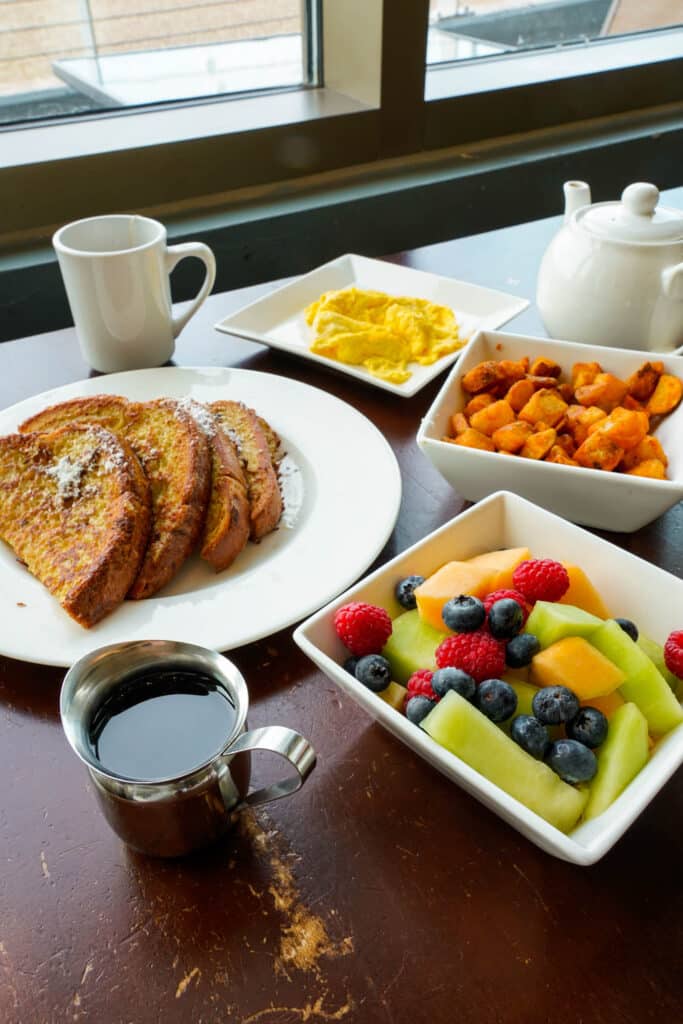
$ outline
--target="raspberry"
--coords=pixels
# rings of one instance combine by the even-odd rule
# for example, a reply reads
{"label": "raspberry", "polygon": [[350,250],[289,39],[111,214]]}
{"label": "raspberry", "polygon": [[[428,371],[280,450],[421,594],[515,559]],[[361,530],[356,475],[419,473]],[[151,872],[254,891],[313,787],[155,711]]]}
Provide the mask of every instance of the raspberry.
{"label": "raspberry", "polygon": [[510,599],[514,600],[519,604],[523,611],[525,624],[528,617],[529,612],[524,595],[519,590],[507,589],[503,588],[489,593],[483,600],[483,602],[487,615],[491,607],[496,601],[503,599]]}
{"label": "raspberry", "polygon": [[678,678],[683,679],[683,630],[678,630],[671,633],[665,643],[664,648],[664,657],[667,668]]}
{"label": "raspberry", "polygon": [[569,575],[562,564],[550,559],[530,559],[519,564],[513,572],[513,586],[519,590],[528,602],[542,601],[557,601],[568,591],[570,584]]}
{"label": "raspberry", "polygon": [[436,663],[439,668],[454,667],[461,669],[473,677],[478,683],[486,679],[500,677],[505,670],[505,655],[506,643],[493,638],[489,633],[481,630],[447,637],[439,645],[436,650]]}
{"label": "raspberry", "polygon": [[407,683],[407,691],[406,702],[415,696],[423,696],[438,702],[439,698],[433,689],[431,683],[433,672],[427,669],[421,669],[412,674]]}
{"label": "raspberry", "polygon": [[338,609],[333,620],[335,631],[347,648],[357,657],[380,652],[391,634],[392,624],[388,613],[382,608],[362,602],[352,602]]}

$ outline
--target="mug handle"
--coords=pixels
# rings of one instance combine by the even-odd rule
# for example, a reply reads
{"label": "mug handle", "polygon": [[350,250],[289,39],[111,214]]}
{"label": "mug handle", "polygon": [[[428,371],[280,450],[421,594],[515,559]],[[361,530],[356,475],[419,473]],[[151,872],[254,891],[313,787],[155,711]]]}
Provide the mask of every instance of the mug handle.
{"label": "mug handle", "polygon": [[255,806],[276,800],[289,795],[301,788],[316,764],[316,756],[314,748],[301,734],[289,728],[280,726],[268,726],[244,732],[225,753],[228,757],[240,752],[256,750],[267,750],[282,756],[295,768],[295,773],[276,783],[271,784],[248,794],[240,803],[240,807]]}
{"label": "mug handle", "polygon": [[206,271],[202,287],[187,311],[180,316],[171,318],[171,322],[173,337],[177,338],[183,328],[208,296],[215,281],[216,271],[216,266],[214,254],[208,246],[199,242],[189,242],[167,247],[165,257],[167,271],[170,275],[176,266],[183,258],[192,257],[200,259],[204,264]]}

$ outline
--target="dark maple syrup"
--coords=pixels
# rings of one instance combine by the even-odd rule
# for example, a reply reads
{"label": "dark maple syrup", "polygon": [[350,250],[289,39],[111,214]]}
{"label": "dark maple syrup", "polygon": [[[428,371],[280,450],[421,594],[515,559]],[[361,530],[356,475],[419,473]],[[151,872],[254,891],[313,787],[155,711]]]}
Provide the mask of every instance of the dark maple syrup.
{"label": "dark maple syrup", "polygon": [[222,750],[232,735],[237,715],[235,707],[228,694],[209,676],[199,672],[167,668],[140,673],[126,680],[97,708],[90,723],[89,738],[94,754],[105,771],[127,778],[144,781],[178,778],[201,766]]}

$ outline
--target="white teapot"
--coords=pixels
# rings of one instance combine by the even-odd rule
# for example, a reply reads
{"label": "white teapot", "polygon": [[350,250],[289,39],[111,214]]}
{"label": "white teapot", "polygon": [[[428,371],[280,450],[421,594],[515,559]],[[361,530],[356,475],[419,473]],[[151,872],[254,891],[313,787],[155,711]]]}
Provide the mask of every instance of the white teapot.
{"label": "white teapot", "polygon": [[620,202],[591,203],[590,187],[584,182],[571,181],[564,184],[565,202],[565,224],[552,241],[543,258],[538,276],[537,305],[548,333],[552,337],[594,344],[669,353],[683,345],[683,211],[658,205],[659,191],[653,184],[633,183],[624,190]]}

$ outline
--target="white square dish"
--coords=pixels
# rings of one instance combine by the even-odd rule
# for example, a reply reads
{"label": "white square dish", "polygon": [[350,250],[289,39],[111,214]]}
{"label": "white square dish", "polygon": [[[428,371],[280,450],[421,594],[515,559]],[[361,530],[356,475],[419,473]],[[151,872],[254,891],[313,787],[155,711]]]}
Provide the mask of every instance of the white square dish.
{"label": "white square dish", "polygon": [[396,583],[406,575],[417,573],[427,576],[450,559],[464,559],[492,549],[528,546],[535,557],[551,557],[585,567],[607,606],[616,615],[632,618],[643,632],[662,643],[673,629],[681,628],[683,611],[683,581],[511,493],[499,492],[454,519],[367,577],[302,624],[295,632],[294,640],[328,677],[394,735],[546,852],[577,865],[590,865],[611,849],[683,761],[683,724],[658,742],[647,765],[604,813],[565,835],[442,747],[342,668],[347,652],[333,629],[333,612],[350,601],[365,601],[396,610],[393,593]]}
{"label": "white square dish", "polygon": [[402,384],[394,384],[375,377],[362,367],[343,364],[309,351],[314,334],[303,316],[306,307],[318,299],[323,292],[351,287],[422,298],[450,307],[455,314],[463,337],[468,338],[481,328],[496,329],[529,306],[527,300],[475,285],[388,262],[351,254],[346,254],[304,275],[230,315],[215,325],[218,331],[235,335],[280,349],[318,363],[403,397],[411,397],[457,359],[462,350],[446,355],[428,367],[410,363],[411,377]]}
{"label": "white square dish", "polygon": [[574,362],[598,361],[606,371],[624,379],[647,360],[655,358],[663,362],[665,371],[683,380],[683,358],[637,351],[598,347],[493,331],[481,331],[471,339],[420,425],[417,437],[419,447],[460,496],[476,501],[500,489],[510,490],[576,523],[612,531],[633,532],[658,517],[683,498],[683,403],[666,417],[655,432],[669,458],[668,480],[661,480],[551,463],[459,446],[443,440],[451,415],[462,410],[467,400],[460,383],[463,375],[483,360],[548,357],[560,364],[567,378]]}

